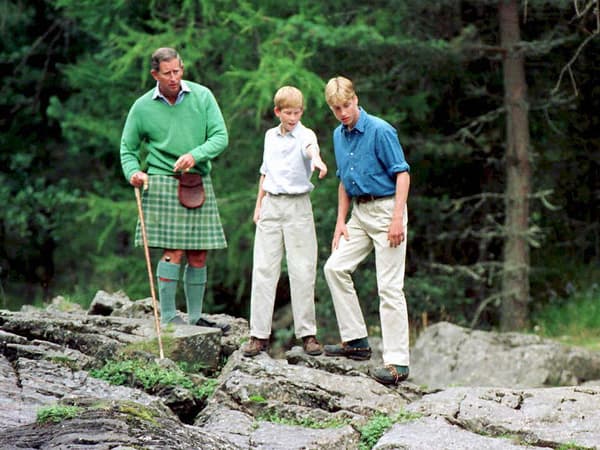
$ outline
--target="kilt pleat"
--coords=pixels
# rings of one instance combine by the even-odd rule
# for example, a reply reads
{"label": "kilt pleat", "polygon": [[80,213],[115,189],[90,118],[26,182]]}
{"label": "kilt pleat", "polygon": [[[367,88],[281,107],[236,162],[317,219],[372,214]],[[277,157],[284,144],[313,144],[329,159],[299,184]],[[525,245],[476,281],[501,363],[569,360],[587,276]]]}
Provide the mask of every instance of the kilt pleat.
{"label": "kilt pleat", "polygon": [[[142,202],[146,232],[149,247],[165,249],[190,250],[206,250],[227,248],[227,244],[220,218],[210,175],[203,176],[203,181],[205,192],[205,202],[200,208],[192,209],[186,208],[179,203],[177,193],[178,179],[172,176],[158,175],[151,175],[149,179],[148,189],[142,192]],[[142,246],[141,226],[138,218],[135,236],[135,246]]]}

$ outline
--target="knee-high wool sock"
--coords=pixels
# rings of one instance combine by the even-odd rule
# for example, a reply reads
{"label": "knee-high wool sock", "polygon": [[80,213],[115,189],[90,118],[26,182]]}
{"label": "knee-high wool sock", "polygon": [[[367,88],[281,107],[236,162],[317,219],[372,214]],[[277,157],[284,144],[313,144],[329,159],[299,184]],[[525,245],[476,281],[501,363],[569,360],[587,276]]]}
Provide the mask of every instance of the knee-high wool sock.
{"label": "knee-high wool sock", "polygon": [[164,261],[158,261],[156,276],[157,274],[160,306],[161,318],[161,323],[166,324],[176,317],[176,296],[177,284],[179,277],[180,265],[171,263]]}
{"label": "knee-high wool sock", "polygon": [[204,295],[205,291],[207,276],[207,271],[206,267],[197,268],[187,265],[184,272],[184,290],[186,298],[188,317],[188,324],[195,325],[201,316]]}

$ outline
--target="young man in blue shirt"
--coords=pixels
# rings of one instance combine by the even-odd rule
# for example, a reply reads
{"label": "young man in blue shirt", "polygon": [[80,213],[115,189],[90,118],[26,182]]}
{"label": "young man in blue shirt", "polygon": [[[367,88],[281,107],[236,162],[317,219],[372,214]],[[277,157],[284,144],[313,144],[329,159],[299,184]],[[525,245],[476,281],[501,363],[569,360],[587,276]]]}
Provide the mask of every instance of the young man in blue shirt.
{"label": "young man in blue shirt", "polygon": [[[376,268],[383,347],[383,367],[373,371],[372,376],[381,383],[396,385],[407,378],[409,373],[409,335],[407,309],[403,290],[406,252],[407,217],[407,200],[410,181],[408,166],[395,129],[385,121],[369,114],[359,106],[353,83],[345,77],[336,77],[329,80],[325,89],[326,100],[335,116],[341,123],[333,132],[333,141],[339,182],[337,219],[332,244],[332,253],[324,267],[325,276],[332,296],[342,343],[324,346],[325,355],[346,357],[358,360],[369,359],[371,355],[367,329],[352,279],[352,273],[371,251],[375,250]],[[345,221],[352,205],[350,220]]]}

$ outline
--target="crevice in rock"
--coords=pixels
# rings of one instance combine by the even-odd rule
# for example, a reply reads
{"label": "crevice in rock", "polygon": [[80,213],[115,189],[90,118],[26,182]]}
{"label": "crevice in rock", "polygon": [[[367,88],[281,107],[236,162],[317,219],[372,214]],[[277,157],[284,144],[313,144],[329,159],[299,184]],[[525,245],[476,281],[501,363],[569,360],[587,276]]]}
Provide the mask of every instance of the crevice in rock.
{"label": "crevice in rock", "polygon": [[12,360],[7,358],[9,362],[15,376],[15,385],[21,392],[23,387],[19,369],[18,367],[17,358],[12,359]]}
{"label": "crevice in rock", "polygon": [[170,403],[166,404],[181,421],[182,422],[188,425],[193,425],[196,418],[206,406],[206,402],[196,401],[183,401],[181,402]]}
{"label": "crevice in rock", "polygon": [[525,397],[524,398],[523,394],[519,393],[520,394],[517,394],[518,401],[514,408],[516,410],[521,410]]}

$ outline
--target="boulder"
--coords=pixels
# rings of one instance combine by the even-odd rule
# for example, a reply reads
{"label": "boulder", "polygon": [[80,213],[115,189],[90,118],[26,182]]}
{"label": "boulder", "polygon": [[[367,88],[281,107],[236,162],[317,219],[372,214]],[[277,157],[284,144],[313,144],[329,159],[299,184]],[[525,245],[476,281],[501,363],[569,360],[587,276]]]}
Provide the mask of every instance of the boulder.
{"label": "boulder", "polygon": [[411,352],[411,381],[433,389],[454,386],[534,387],[579,385],[588,381],[600,379],[600,353],[562,344],[532,334],[489,332],[468,329],[445,322],[441,322],[427,328],[418,338]]}

